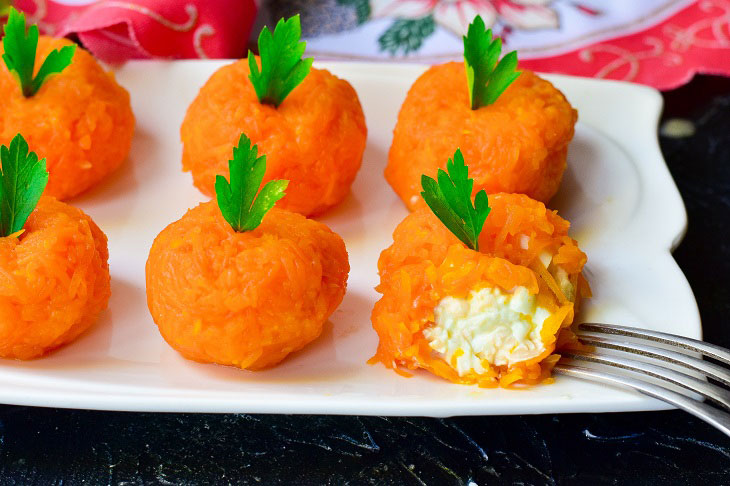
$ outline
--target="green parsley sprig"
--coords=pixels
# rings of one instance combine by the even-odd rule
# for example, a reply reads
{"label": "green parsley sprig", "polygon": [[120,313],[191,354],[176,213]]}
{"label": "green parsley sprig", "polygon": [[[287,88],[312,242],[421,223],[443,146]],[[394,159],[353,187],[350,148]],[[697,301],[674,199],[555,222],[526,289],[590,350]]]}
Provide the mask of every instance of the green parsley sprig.
{"label": "green parsley sprig", "polygon": [[464,55],[471,108],[474,110],[494,103],[504,91],[521,73],[516,71],[517,63],[517,51],[512,51],[499,60],[502,47],[502,42],[500,38],[492,39],[492,29],[487,29],[481,17],[478,14],[468,28],[467,35],[463,37],[464,47]]}
{"label": "green parsley sprig", "polygon": [[259,193],[259,189],[266,170],[266,155],[258,156],[258,149],[256,145],[251,146],[251,141],[245,134],[241,134],[238,145],[233,150],[233,159],[229,161],[230,184],[223,175],[216,176],[215,187],[218,205],[224,218],[236,232],[243,232],[252,230],[259,226],[265,214],[282,198],[289,181],[285,180],[274,180],[267,182]]}
{"label": "green parsley sprig", "polygon": [[33,75],[39,36],[39,31],[37,25],[31,25],[26,32],[26,17],[11,6],[7,22],[4,28],[3,46],[5,51],[2,57],[8,69],[16,78],[20,84],[22,92],[25,97],[30,97],[36,94],[48,76],[61,72],[70,65],[76,49],[75,45],[65,46],[59,50],[55,49],[44,60],[35,77]]}
{"label": "green parsley sprig", "polygon": [[461,151],[457,149],[453,158],[447,161],[447,172],[442,169],[438,169],[437,180],[422,174],[421,182],[423,190],[420,194],[433,212],[449,230],[471,249],[479,251],[479,236],[490,210],[487,193],[483,189],[476,194],[473,205],[471,199],[474,181],[468,177],[468,168],[465,164]]}
{"label": "green parsley sprig", "polygon": [[308,75],[314,58],[301,59],[306,46],[306,42],[300,42],[301,34],[300,15],[296,15],[286,20],[280,19],[274,29],[273,36],[267,26],[263,28],[258,39],[259,56],[261,60],[261,70],[253,54],[249,49],[248,56],[250,71],[249,78],[253,85],[258,98],[260,102],[278,107],[288,95]]}
{"label": "green parsley sprig", "polygon": [[17,134],[11,142],[9,147],[4,145],[0,146],[0,237],[11,236],[21,231],[31,213],[35,208],[48,182],[48,172],[46,168],[46,158],[39,160],[37,155],[33,152],[29,152],[29,146],[21,134]]}

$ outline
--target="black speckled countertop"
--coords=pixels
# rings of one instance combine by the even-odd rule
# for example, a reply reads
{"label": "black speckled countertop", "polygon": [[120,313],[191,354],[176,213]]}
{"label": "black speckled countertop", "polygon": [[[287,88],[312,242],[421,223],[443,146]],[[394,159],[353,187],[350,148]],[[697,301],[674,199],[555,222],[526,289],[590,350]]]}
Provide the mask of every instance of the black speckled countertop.
{"label": "black speckled countertop", "polygon": [[[473,484],[730,484],[730,439],[697,419],[680,411],[638,413],[449,418],[445,419],[361,417],[121,413],[0,406],[0,485],[99,484]],[[689,218],[689,230],[675,256],[690,282],[698,299],[706,341],[730,347],[730,114],[730,79],[699,77],[685,87],[665,94],[665,119],[679,118],[684,137],[660,137],[665,157],[684,198]]]}

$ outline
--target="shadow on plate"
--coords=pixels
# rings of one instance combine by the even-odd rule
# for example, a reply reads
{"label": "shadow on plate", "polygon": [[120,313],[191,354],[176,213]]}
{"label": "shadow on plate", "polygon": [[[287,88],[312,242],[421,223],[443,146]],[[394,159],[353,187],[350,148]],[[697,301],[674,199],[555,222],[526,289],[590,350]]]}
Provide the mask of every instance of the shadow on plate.
{"label": "shadow on plate", "polygon": [[584,205],[590,200],[584,190],[580,180],[580,174],[587,172],[576,167],[579,165],[586,166],[596,163],[597,154],[594,147],[592,147],[590,139],[577,132],[575,137],[569,146],[567,167],[563,175],[563,178],[559,189],[548,205],[551,209],[556,209],[562,217],[569,218],[572,212],[571,210],[577,207],[582,212]]}
{"label": "shadow on plate", "polygon": [[[216,381],[236,382],[242,384],[320,384],[324,382],[347,381],[364,371],[366,361],[375,351],[377,341],[370,327],[369,315],[372,304],[370,299],[353,292],[347,294],[342,304],[330,320],[325,323],[322,334],[315,340],[300,350],[288,356],[281,364],[265,370],[255,371],[240,370],[235,367],[198,363],[185,359],[171,348],[167,347],[160,359],[167,379],[176,384],[188,386],[192,383],[203,384],[211,380]],[[364,340],[363,332],[367,336],[369,331],[373,334]]]}
{"label": "shadow on plate", "polygon": [[112,343],[113,325],[123,325],[123,322],[113,322],[114,308],[122,308],[128,301],[140,298],[139,294],[140,290],[128,282],[112,278],[112,295],[108,306],[100,315],[98,320],[84,333],[76,340],[57,349],[45,356],[32,361],[8,361],[7,363],[19,367],[37,370],[50,371],[68,371],[110,369],[118,367],[122,364],[130,363],[130,361],[110,357],[109,353]]}

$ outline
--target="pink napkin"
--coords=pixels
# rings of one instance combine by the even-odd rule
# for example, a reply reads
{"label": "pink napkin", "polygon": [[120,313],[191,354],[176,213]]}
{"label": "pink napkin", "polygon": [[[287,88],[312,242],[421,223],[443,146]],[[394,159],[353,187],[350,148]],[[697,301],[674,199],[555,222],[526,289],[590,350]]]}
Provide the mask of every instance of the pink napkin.
{"label": "pink napkin", "polygon": [[57,36],[78,35],[79,40],[97,57],[108,62],[121,62],[128,59],[163,58],[233,58],[245,56],[247,43],[257,10],[254,0],[129,0],[121,1],[107,0],[77,1],[72,5],[51,0],[15,0],[14,5],[27,14],[29,22],[37,23],[42,33]]}
{"label": "pink napkin", "polygon": [[574,75],[630,81],[644,84],[664,90],[675,88],[689,82],[696,73],[703,73],[730,76],[730,0],[698,0],[661,22],[638,32],[604,41],[558,56],[526,60],[520,63],[525,67],[539,71],[564,73]]}

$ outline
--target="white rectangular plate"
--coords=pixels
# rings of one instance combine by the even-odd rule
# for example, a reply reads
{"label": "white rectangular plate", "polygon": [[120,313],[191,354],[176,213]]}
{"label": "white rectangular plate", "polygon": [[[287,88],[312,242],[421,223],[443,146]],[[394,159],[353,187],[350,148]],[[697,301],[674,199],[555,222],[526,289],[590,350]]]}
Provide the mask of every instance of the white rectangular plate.
{"label": "white rectangular plate", "polygon": [[[321,219],[345,239],[352,268],[346,297],[319,339],[272,370],[253,372],[186,361],[164,343],[146,308],[144,266],[151,243],[158,232],[204,198],[192,185],[190,174],[181,172],[181,148],[178,131],[187,107],[209,76],[226,61],[129,62],[117,72],[117,80],[130,91],[138,125],[129,162],[109,180],[72,203],[86,210],[108,235],[112,281],[111,303],[93,329],[75,342],[42,359],[29,362],[0,360],[0,403],[131,411],[242,412],[441,416],[571,412],[598,412],[663,409],[669,406],[635,393],[563,377],[552,384],[519,391],[454,385],[423,372],[408,380],[381,366],[366,365],[376,348],[377,337],[370,325],[370,311],[377,297],[377,257],[392,241],[391,232],[407,213],[382,176],[397,112],[410,85],[425,68],[411,65],[321,64],[355,86],[364,108],[370,134],[363,165],[348,199]],[[569,164],[561,190],[551,205],[573,223],[572,234],[590,257],[586,273],[596,295],[586,305],[581,319],[638,326],[700,338],[699,314],[690,288],[670,254],[687,225],[682,201],[663,161],[656,141],[656,125],[662,102],[656,90],[629,84],[549,75],[578,110],[580,119],[570,150]]]}

